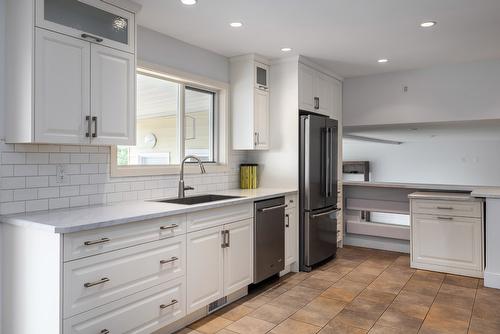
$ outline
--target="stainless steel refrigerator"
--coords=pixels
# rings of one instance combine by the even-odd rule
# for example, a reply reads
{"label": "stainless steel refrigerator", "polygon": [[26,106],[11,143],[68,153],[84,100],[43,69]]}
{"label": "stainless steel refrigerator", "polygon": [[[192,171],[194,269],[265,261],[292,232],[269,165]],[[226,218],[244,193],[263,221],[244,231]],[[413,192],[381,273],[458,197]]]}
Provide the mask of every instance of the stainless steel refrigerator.
{"label": "stainless steel refrigerator", "polygon": [[300,201],[299,205],[300,209],[300,271],[310,271],[312,266],[336,254],[337,244],[337,223],[336,214],[338,210],[337,206],[338,162],[338,122],[327,117],[308,114],[300,115]]}

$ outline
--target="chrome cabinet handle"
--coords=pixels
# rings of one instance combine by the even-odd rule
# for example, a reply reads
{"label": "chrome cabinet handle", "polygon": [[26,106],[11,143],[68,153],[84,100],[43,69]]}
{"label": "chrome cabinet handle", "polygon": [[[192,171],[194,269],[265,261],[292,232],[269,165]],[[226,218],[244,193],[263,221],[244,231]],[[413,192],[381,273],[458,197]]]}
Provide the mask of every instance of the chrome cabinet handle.
{"label": "chrome cabinet handle", "polygon": [[444,210],[453,210],[453,207],[449,207],[437,206],[437,209]]}
{"label": "chrome cabinet handle", "polygon": [[110,330],[104,329],[100,331],[100,334],[108,334],[111,332],[109,331]]}
{"label": "chrome cabinet handle", "polygon": [[285,223],[285,227],[287,227],[287,229],[290,225],[290,218],[289,214],[284,215],[286,216],[287,222]]}
{"label": "chrome cabinet handle", "polygon": [[91,118],[90,116],[86,116],[85,119],[87,122],[87,128],[86,137],[90,137],[92,129],[91,128]]}
{"label": "chrome cabinet handle", "polygon": [[165,230],[174,229],[178,227],[178,225],[176,224],[170,224],[172,225],[162,226],[161,225],[160,230]]}
{"label": "chrome cabinet handle", "polygon": [[160,264],[165,264],[173,262],[178,260],[178,258],[176,257],[171,257],[171,259],[167,260],[162,260],[161,259]]}
{"label": "chrome cabinet handle", "polygon": [[103,237],[105,238],[98,239],[100,240],[89,241],[85,241],[84,244],[86,246],[94,245],[104,243],[111,241],[109,238]]}
{"label": "chrome cabinet handle", "polygon": [[314,97],[314,109],[317,109],[315,110],[319,109],[319,97]]}
{"label": "chrome cabinet handle", "polygon": [[258,210],[261,212],[266,212],[274,210],[283,208],[287,208],[289,206],[285,204],[283,204],[281,205],[266,208],[262,208]]}
{"label": "chrome cabinet handle", "polygon": [[221,248],[224,248],[228,247],[226,245],[226,234],[224,229],[223,231],[222,229],[221,234],[222,239]]}
{"label": "chrome cabinet handle", "polygon": [[227,238],[226,247],[230,247],[230,232],[231,231],[227,230],[226,231]]}
{"label": "chrome cabinet handle", "polygon": [[103,42],[103,39],[99,37],[84,33],[85,34],[81,34],[81,37],[87,39],[92,39],[96,42],[99,43]]}
{"label": "chrome cabinet handle", "polygon": [[255,132],[255,146],[259,145],[260,143],[260,136],[259,132]]}
{"label": "chrome cabinet handle", "polygon": [[94,131],[92,135],[93,138],[95,138],[99,135],[97,134],[98,128],[98,121],[96,116],[94,116],[93,115],[92,120],[94,124]]}
{"label": "chrome cabinet handle", "polygon": [[438,220],[453,220],[453,217],[437,217]]}
{"label": "chrome cabinet handle", "polygon": [[335,209],[327,211],[328,212],[318,213],[320,214],[315,214],[311,215],[311,219],[312,217],[313,219],[319,217],[331,214],[337,212],[341,210],[340,208],[335,208]]}
{"label": "chrome cabinet handle", "polygon": [[160,309],[164,309],[174,305],[178,303],[179,302],[175,299],[174,299],[168,304],[162,304],[160,305]]}
{"label": "chrome cabinet handle", "polygon": [[259,88],[263,90],[268,90],[268,87],[260,85],[259,84]]}
{"label": "chrome cabinet handle", "polygon": [[104,277],[99,280],[99,281],[87,283],[84,284],[84,287],[88,288],[91,287],[105,283],[110,281],[110,279],[106,277]]}

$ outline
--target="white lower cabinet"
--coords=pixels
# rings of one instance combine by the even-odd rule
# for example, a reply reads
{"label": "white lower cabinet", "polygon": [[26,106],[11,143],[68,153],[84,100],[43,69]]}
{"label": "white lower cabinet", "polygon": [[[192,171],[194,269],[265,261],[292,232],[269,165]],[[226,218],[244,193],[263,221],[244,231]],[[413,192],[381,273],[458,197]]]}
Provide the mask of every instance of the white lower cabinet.
{"label": "white lower cabinet", "polygon": [[[470,198],[463,194],[415,193],[410,195],[411,203],[411,266],[416,268],[476,277],[483,277],[483,202],[477,199]],[[427,196],[431,199],[423,199]]]}
{"label": "white lower cabinet", "polygon": [[227,243],[224,249],[224,295],[228,295],[241,289],[253,282],[253,220],[249,219],[242,221],[233,223],[225,226],[225,230],[227,234],[226,239]]}
{"label": "white lower cabinet", "polygon": [[223,297],[223,256],[222,245],[223,241],[222,234],[222,226],[190,233],[187,235],[187,256],[188,260],[187,269],[187,312],[190,313],[222,297]]}
{"label": "white lower cabinet", "polygon": [[298,219],[297,212],[296,208],[290,208],[285,210],[285,267],[297,261],[298,251]]}
{"label": "white lower cabinet", "polygon": [[211,303],[252,283],[253,279],[253,218],[242,221],[231,223],[218,227],[190,233],[187,238],[187,257],[188,261],[187,272],[187,310],[188,314],[197,310]]}
{"label": "white lower cabinet", "polygon": [[68,319],[64,321],[64,334],[112,334],[116,333],[123,334],[127,333],[142,334],[149,334],[173,322],[182,318],[186,315],[185,302],[185,278],[182,277],[140,292],[106,305],[91,310]]}
{"label": "white lower cabinet", "polygon": [[173,238],[162,240],[82,259],[64,263],[64,319],[124,297],[131,294],[184,275],[186,259],[185,252],[185,235]]}

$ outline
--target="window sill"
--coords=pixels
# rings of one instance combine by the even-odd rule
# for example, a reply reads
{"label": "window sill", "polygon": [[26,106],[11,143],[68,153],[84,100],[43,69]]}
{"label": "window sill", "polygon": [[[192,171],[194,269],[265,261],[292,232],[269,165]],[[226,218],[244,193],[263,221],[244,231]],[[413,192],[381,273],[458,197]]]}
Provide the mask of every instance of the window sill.
{"label": "window sill", "polygon": [[[127,177],[150,176],[173,175],[178,175],[180,172],[180,165],[169,165],[161,166],[157,165],[153,166],[146,166],[142,165],[134,166],[120,166],[112,165],[110,173],[112,177]],[[204,165],[207,173],[219,173],[228,172],[230,169],[228,165],[222,164],[208,163]],[[193,165],[185,164],[185,174],[200,174],[200,169],[197,164]]]}

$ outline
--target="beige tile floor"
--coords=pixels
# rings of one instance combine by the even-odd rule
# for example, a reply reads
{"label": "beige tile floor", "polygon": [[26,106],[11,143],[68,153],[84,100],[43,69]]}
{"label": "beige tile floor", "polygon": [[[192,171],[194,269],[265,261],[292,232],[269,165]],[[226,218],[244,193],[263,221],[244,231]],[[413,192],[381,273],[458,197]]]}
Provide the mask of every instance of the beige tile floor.
{"label": "beige tile floor", "polygon": [[436,333],[448,333],[452,334],[469,333],[479,334],[500,333],[500,291],[483,287],[482,280],[467,277],[410,269],[409,256],[405,254],[360,248],[347,247],[339,250],[337,258],[325,264],[310,273],[292,273],[253,292],[244,298],[192,324],[178,333],[185,334],[211,333],[230,334],[259,334],[263,333],[286,334],[295,333],[299,334],[368,333],[372,334],[415,333],[431,334]]}

